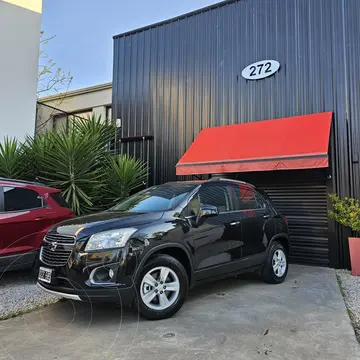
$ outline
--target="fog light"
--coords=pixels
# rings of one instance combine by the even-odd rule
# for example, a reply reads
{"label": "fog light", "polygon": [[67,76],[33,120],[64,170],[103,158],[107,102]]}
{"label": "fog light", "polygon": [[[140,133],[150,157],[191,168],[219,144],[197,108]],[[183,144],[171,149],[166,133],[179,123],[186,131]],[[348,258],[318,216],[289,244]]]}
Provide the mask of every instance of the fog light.
{"label": "fog light", "polygon": [[109,271],[109,277],[112,279],[114,276],[115,275],[113,270],[111,268]]}

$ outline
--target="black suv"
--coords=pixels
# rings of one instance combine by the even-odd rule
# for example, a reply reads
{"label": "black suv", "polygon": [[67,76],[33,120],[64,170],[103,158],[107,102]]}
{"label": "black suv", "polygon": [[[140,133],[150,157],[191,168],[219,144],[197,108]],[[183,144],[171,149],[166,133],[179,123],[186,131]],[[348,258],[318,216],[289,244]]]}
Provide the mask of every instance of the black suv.
{"label": "black suv", "polygon": [[226,277],[244,272],[258,271],[266,282],[273,283],[284,282],[288,269],[289,239],[287,221],[274,207],[266,194],[247,183],[225,179],[214,178],[204,182],[174,182],[148,188],[128,198],[109,210],[98,214],[80,217],[60,223],[47,233],[40,254],[41,265],[38,278],[38,286],[49,292],[69,299],[87,301],[115,301],[125,305],[135,304],[143,317],[150,319],[163,319],[173,315],[182,307],[189,288],[202,282]]}

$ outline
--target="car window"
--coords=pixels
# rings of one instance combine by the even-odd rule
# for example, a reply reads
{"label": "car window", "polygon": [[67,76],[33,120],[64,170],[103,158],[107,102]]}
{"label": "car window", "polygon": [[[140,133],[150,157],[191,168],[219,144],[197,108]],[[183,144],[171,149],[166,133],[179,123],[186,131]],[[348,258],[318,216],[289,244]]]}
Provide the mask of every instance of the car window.
{"label": "car window", "polygon": [[189,202],[185,211],[185,216],[197,216],[200,210],[200,206],[199,193],[197,193]]}
{"label": "car window", "polygon": [[32,190],[28,189],[13,187],[3,187],[4,195],[4,212],[11,211],[20,211],[34,209],[43,207],[43,201],[41,196],[36,192]]}
{"label": "car window", "polygon": [[233,210],[231,207],[230,197],[227,185],[213,184],[215,185],[209,185],[203,186],[200,190],[198,194],[200,204],[199,208],[203,205],[211,205],[217,207],[219,213],[227,212]]}
{"label": "car window", "polygon": [[262,209],[266,208],[266,203],[263,196],[260,193],[256,192],[255,194],[256,202],[258,207],[256,208]]}
{"label": "car window", "polygon": [[265,205],[263,206],[268,207],[274,209],[275,209],[275,207],[272,201],[269,196],[264,190],[261,189],[259,190],[258,191],[261,196],[261,197],[265,203]]}
{"label": "car window", "polygon": [[155,186],[144,190],[128,198],[114,206],[110,211],[144,212],[163,211],[174,209],[197,185],[192,184],[172,183]]}
{"label": "car window", "polygon": [[262,209],[266,207],[265,201],[260,194],[253,189],[249,187],[242,185],[238,186],[234,185],[233,188],[235,195],[236,200],[235,205],[236,210],[247,210]]}
{"label": "car window", "polygon": [[51,193],[50,195],[53,200],[61,207],[69,208],[69,206],[66,201],[62,196],[60,192],[58,193]]}

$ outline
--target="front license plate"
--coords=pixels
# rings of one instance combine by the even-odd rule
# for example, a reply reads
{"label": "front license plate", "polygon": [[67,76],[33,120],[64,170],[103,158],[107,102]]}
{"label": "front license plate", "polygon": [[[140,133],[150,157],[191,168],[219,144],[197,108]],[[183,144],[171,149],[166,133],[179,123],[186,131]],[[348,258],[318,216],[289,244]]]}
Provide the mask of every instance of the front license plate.
{"label": "front license plate", "polygon": [[45,267],[40,267],[38,277],[38,279],[42,281],[47,283],[51,283],[52,275],[53,270],[51,269],[43,268]]}

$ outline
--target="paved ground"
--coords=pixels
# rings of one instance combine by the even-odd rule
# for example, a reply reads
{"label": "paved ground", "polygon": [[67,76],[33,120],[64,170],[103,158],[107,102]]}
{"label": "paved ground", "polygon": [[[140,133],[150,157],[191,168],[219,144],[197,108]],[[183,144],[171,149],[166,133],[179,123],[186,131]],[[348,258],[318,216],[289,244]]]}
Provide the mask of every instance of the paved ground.
{"label": "paved ground", "polygon": [[62,302],[20,317],[0,322],[0,356],[1,360],[101,359],[155,360],[196,359],[275,359],[360,360],[360,348],[355,338],[335,277],[334,271],[329,269],[293,266],[285,283],[280,285],[266,285],[255,279],[232,279],[203,287],[192,292],[183,308],[177,316],[171,319],[155,322],[140,320],[132,312],[108,307],[92,307],[82,303]]}

